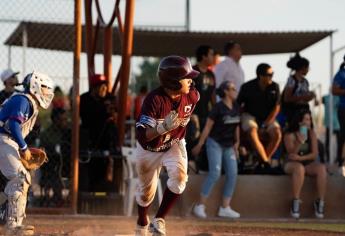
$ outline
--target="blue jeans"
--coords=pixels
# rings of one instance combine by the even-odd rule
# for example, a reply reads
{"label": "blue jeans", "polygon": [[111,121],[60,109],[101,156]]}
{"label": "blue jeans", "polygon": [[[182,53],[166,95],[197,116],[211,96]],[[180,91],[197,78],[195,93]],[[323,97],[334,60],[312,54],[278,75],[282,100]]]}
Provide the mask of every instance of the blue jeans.
{"label": "blue jeans", "polygon": [[223,147],[212,138],[208,138],[206,142],[206,148],[209,167],[209,171],[207,176],[202,186],[201,195],[205,197],[208,197],[214,185],[221,175],[222,165],[223,163],[225,174],[225,182],[223,192],[223,197],[228,198],[232,197],[235,187],[238,173],[236,156],[233,147]]}

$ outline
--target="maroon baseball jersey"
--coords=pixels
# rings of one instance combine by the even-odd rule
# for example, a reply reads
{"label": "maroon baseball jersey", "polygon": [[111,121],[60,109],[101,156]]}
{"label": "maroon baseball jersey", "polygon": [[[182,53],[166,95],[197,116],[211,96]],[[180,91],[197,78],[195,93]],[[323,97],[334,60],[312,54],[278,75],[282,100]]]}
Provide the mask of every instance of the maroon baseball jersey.
{"label": "maroon baseball jersey", "polygon": [[[137,136],[138,141],[145,150],[157,152],[162,152],[166,151],[177,141],[184,138],[186,132],[186,128],[196,104],[199,99],[199,93],[195,88],[191,87],[189,94],[183,94],[178,101],[173,101],[164,91],[163,87],[159,87],[148,94],[144,101],[139,118],[136,124]],[[146,141],[146,127],[155,127],[164,121],[164,118],[173,110],[177,111],[179,119],[181,119],[181,125],[177,128],[162,135],[161,135],[150,141]]]}

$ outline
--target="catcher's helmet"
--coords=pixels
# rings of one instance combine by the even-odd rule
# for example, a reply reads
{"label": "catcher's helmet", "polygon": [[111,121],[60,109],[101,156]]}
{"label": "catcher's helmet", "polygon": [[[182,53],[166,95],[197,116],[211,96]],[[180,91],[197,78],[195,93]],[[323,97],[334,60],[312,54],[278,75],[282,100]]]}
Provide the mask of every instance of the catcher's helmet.
{"label": "catcher's helmet", "polygon": [[[23,83],[22,83],[25,89],[25,91],[29,93],[34,96],[37,100],[39,104],[39,106],[43,108],[43,109],[47,109],[53,99],[54,95],[53,89],[54,85],[53,81],[48,75],[41,73],[37,72],[33,72],[25,76]],[[45,92],[42,91],[42,88],[45,88]]]}
{"label": "catcher's helmet", "polygon": [[189,60],[186,58],[178,56],[168,56],[163,58],[160,62],[158,69],[158,76],[160,80],[161,85],[165,88],[172,90],[178,90],[182,87],[179,81],[186,78],[194,78],[198,76],[199,72],[193,69]]}

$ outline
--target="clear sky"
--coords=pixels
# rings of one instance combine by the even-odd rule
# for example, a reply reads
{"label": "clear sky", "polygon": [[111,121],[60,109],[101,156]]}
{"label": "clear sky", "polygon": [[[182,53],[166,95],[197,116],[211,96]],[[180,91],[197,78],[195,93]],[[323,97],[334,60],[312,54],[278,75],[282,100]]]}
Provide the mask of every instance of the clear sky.
{"label": "clear sky", "polygon": [[[191,31],[285,31],[338,30],[334,35],[334,49],[345,45],[345,0],[211,0],[190,0],[191,10]],[[17,25],[13,23],[5,23],[1,20],[6,19],[59,22],[73,23],[73,0],[16,0],[6,1],[2,0],[0,4],[0,41],[4,41]],[[183,27],[185,23],[185,8],[186,0],[137,0],[135,6],[135,25],[158,26],[172,26]],[[330,73],[329,39],[325,39],[319,43],[305,50],[300,53],[311,61],[311,70],[307,77],[312,84],[321,84],[323,93],[327,91],[329,85]],[[45,56],[44,50],[27,50],[27,70],[40,69],[54,75],[61,71],[69,76],[72,72],[72,65],[71,54],[65,53],[52,53],[49,58]],[[247,56],[242,57],[241,63],[245,71],[246,80],[252,79],[257,65],[261,62],[266,62],[272,65],[275,71],[275,80],[282,84],[286,81],[289,71],[285,66],[290,54],[273,55]],[[110,16],[115,0],[100,0],[102,10],[106,19]],[[14,57],[12,63],[15,69],[22,70],[23,66],[21,57],[22,49],[14,49]],[[7,67],[7,48],[0,44],[0,69]],[[334,67],[336,71],[345,53],[345,49],[336,55]],[[82,59],[81,72],[82,76],[86,76],[86,61],[84,55]],[[97,72],[102,72],[102,59],[99,55],[96,59],[97,63]],[[141,59],[133,58],[133,70],[137,72]],[[114,72],[118,70],[119,57],[114,57]],[[121,0],[121,9],[123,14],[125,0]],[[81,88],[82,92],[87,88]],[[69,60],[63,59],[67,56]]]}

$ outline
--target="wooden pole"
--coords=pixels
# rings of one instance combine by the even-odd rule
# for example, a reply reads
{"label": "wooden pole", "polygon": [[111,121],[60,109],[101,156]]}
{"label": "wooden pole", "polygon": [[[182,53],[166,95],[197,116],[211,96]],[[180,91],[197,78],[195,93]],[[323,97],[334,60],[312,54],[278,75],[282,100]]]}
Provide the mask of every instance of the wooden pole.
{"label": "wooden pole", "polygon": [[130,62],[132,53],[133,43],[133,28],[134,18],[135,0],[127,0],[126,3],[125,24],[123,37],[124,36],[122,51],[122,63],[120,80],[119,103],[119,121],[118,119],[119,125],[119,140],[121,147],[124,142],[125,126],[126,110],[127,99],[128,85],[130,74]]}
{"label": "wooden pole", "polygon": [[90,79],[90,76],[95,73],[94,72],[94,54],[92,48],[93,50],[93,32],[92,13],[92,0],[84,0],[85,16],[85,43],[87,55],[87,63],[88,79]]}
{"label": "wooden pole", "polygon": [[81,15],[81,0],[75,0],[75,17],[74,21],[75,31],[74,52],[73,75],[73,89],[72,124],[72,148],[71,152],[72,168],[72,182],[70,191],[71,193],[71,205],[72,211],[75,215],[77,213],[78,191],[79,161],[78,163],[79,157],[79,108],[80,100],[79,93],[80,71],[80,64],[81,46],[82,38]]}
{"label": "wooden pole", "polygon": [[110,25],[111,26],[106,26],[104,30],[104,74],[107,79],[108,83],[108,92],[111,92],[112,90],[112,85],[111,81],[112,75],[112,26]]}

